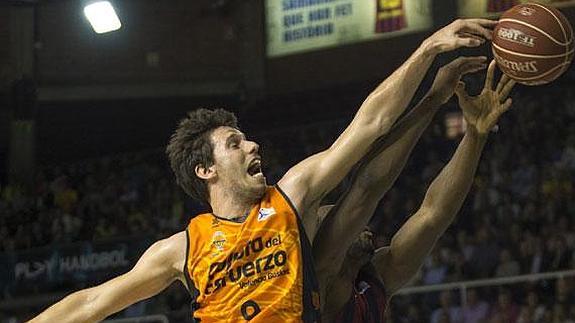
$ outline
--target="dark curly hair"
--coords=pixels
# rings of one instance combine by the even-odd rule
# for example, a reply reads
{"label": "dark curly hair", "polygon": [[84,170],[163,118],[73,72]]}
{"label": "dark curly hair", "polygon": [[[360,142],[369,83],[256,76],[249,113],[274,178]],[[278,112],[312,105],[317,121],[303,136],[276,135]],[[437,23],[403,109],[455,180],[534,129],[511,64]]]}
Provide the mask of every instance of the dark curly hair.
{"label": "dark curly hair", "polygon": [[195,168],[198,164],[206,168],[212,166],[214,162],[213,157],[213,144],[210,137],[213,130],[221,126],[226,126],[238,128],[236,116],[232,112],[222,109],[211,110],[202,108],[188,113],[187,117],[181,120],[176,130],[172,135],[166,150],[170,163],[172,169],[175,174],[177,182],[187,194],[209,206],[209,196],[206,182],[195,174]]}

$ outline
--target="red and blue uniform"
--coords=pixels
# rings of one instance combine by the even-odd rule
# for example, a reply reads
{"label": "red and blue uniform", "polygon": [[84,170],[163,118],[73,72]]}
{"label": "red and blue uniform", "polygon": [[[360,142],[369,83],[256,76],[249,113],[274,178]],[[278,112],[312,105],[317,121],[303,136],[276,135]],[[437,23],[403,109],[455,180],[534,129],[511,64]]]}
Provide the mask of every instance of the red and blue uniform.
{"label": "red and blue uniform", "polygon": [[387,304],[387,300],[384,285],[374,272],[375,270],[371,264],[361,269],[355,281],[353,290],[349,300],[339,313],[335,321],[338,323],[385,323],[385,312]]}

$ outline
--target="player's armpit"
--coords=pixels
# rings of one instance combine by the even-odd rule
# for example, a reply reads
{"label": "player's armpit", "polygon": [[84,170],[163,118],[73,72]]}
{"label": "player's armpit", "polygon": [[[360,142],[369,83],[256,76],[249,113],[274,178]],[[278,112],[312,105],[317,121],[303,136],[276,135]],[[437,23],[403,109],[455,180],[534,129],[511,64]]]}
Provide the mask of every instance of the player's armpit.
{"label": "player's armpit", "polygon": [[185,260],[186,240],[185,232],[180,232],[167,239],[156,242],[144,253],[132,270],[122,275],[95,287],[75,292],[49,308],[30,322],[34,323],[39,322],[96,322],[137,302],[155,295],[167,287],[174,281],[181,278]]}

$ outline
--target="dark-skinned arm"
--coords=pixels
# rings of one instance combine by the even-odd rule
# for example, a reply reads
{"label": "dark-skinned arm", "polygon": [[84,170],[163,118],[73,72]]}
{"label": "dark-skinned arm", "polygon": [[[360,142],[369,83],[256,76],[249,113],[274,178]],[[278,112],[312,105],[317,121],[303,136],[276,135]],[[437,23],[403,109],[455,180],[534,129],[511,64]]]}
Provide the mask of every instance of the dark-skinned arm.
{"label": "dark-skinned arm", "polygon": [[489,67],[484,88],[481,94],[476,97],[471,97],[464,91],[464,84],[460,82],[456,90],[463,113],[468,125],[467,131],[452,158],[432,183],[427,192],[420,208],[400,229],[393,237],[390,246],[378,249],[375,254],[373,262],[383,279],[388,294],[392,295],[413,277],[436,242],[451,223],[462,205],[470,189],[480,157],[488,135],[502,113],[511,107],[511,99],[507,98],[515,83],[506,76],[502,78],[495,90],[491,89],[495,67],[494,61]]}
{"label": "dark-skinned arm", "polygon": [[[432,86],[425,96],[407,115],[400,119],[387,136],[379,138],[358,166],[352,178],[350,187],[342,196],[334,208],[327,212],[327,216],[322,218],[323,222],[314,242],[314,258],[317,267],[329,266],[340,257],[340,253],[330,247],[335,243],[345,246],[349,245],[366,226],[373,213],[376,204],[391,187],[403,169],[414,146],[441,106],[450,99],[461,76],[465,74],[475,72],[485,67],[485,57],[460,57],[439,70]],[[348,212],[347,207],[362,211]],[[319,212],[325,214],[325,207]]]}

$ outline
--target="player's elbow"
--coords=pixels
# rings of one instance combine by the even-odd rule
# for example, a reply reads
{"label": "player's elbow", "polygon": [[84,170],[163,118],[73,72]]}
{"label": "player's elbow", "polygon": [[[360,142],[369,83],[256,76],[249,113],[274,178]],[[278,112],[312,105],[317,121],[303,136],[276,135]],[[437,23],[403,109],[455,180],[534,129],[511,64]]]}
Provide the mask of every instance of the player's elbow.
{"label": "player's elbow", "polygon": [[388,133],[391,129],[395,120],[389,115],[385,113],[367,116],[363,120],[361,124],[361,128],[362,130],[370,133],[374,139]]}
{"label": "player's elbow", "polygon": [[395,91],[391,91],[390,89],[382,89],[374,93],[373,93],[364,101],[364,105],[373,106],[373,109],[364,109],[367,111],[371,112],[370,119],[371,122],[378,126],[382,133],[387,133],[391,128],[399,116],[403,111],[403,109],[398,109],[399,106],[394,98],[401,96],[402,94]]}
{"label": "player's elbow", "polygon": [[81,290],[69,295],[39,315],[28,322],[28,323],[61,322],[65,323],[70,322],[94,322],[102,319],[97,314],[94,308],[95,294],[89,289],[87,290]]}
{"label": "player's elbow", "polygon": [[385,113],[385,107],[383,107],[378,103],[376,99],[368,98],[364,103],[364,105],[373,105],[377,106],[377,111],[370,109],[361,109],[358,113],[358,121],[357,126],[361,131],[366,132],[370,134],[375,138],[387,133],[391,129],[396,118],[389,113]]}
{"label": "player's elbow", "polygon": [[96,322],[102,320],[109,315],[106,311],[102,301],[97,288],[91,288],[89,289],[81,290],[69,296],[69,297],[74,299],[70,302],[75,305],[72,309],[74,311],[73,319],[71,322]]}
{"label": "player's elbow", "polygon": [[96,322],[104,319],[107,315],[103,313],[104,309],[98,306],[100,297],[96,288],[91,288],[89,289],[81,290],[67,297],[74,298],[71,302],[76,306],[72,309],[75,314],[70,316],[74,317],[74,322]]}
{"label": "player's elbow", "polygon": [[444,233],[444,232],[451,223],[453,221],[454,213],[449,207],[439,207],[435,205],[429,206],[424,205],[418,210],[414,216],[418,217],[417,220],[421,232],[425,232],[426,236],[430,239],[433,239],[433,244],[438,239],[440,235]]}

